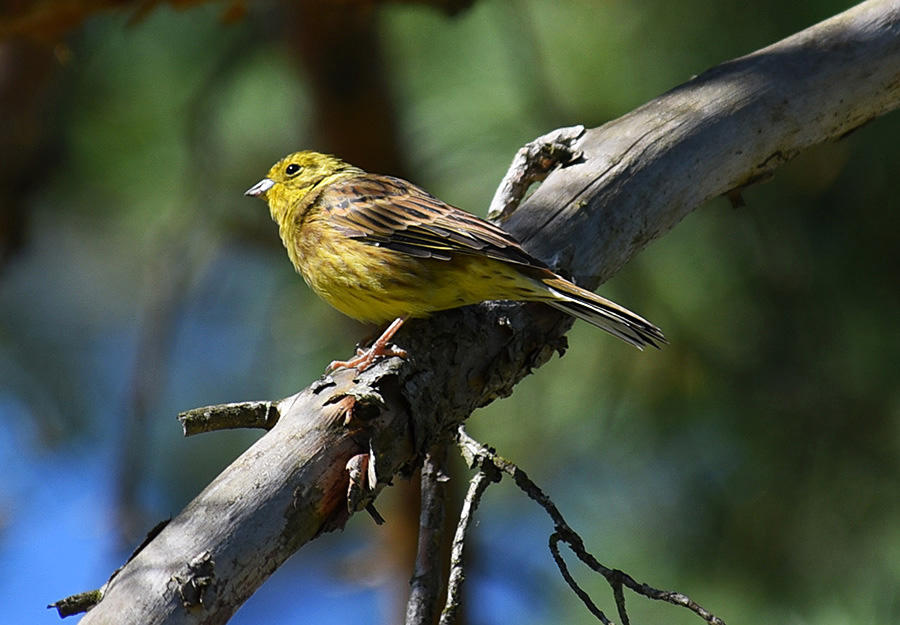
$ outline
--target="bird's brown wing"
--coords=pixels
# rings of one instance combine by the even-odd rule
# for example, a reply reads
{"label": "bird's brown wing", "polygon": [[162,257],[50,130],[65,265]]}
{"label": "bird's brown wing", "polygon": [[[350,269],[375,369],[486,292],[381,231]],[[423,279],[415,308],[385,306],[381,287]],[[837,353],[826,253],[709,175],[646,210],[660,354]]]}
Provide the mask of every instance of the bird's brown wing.
{"label": "bird's brown wing", "polygon": [[454,254],[481,255],[507,262],[544,268],[544,264],[527,253],[514,238],[498,227],[478,217],[449,205],[409,182],[388,176],[365,174],[332,183],[323,191],[317,202],[327,210],[330,222],[349,236],[370,244],[402,252],[416,257],[449,260]]}

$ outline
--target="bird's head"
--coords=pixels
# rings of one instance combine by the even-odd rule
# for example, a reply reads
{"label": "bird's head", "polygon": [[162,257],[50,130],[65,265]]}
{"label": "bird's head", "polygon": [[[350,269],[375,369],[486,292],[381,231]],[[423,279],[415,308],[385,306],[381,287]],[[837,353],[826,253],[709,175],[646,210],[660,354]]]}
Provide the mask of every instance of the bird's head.
{"label": "bird's head", "polygon": [[350,173],[359,173],[358,169],[336,157],[311,151],[300,151],[288,155],[271,167],[266,176],[255,185],[246,191],[244,195],[259,197],[267,201],[276,220],[290,209],[297,206],[306,195],[321,183],[327,184]]}

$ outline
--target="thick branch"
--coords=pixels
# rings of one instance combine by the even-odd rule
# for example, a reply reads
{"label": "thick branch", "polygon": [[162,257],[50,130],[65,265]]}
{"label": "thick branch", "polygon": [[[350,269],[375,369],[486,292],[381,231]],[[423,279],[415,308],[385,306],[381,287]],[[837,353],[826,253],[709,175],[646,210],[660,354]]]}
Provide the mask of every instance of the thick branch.
{"label": "thick branch", "polygon": [[896,0],[870,0],[815,26],[747,56],[721,64],[626,115],[589,132],[571,147],[582,152],[582,160],[570,167],[552,172],[533,196],[504,224],[533,254],[573,270],[580,281],[593,287],[609,278],[648,243],[663,235],[703,202],[768,178],[775,169],[812,145],[839,138],[900,105],[900,2]]}
{"label": "thick branch", "polygon": [[[81,623],[222,623],[291,554],[320,533],[343,526],[350,513],[365,507],[394,474],[409,470],[423,451],[446,439],[473,409],[512,392],[514,384],[565,346],[564,333],[572,322],[541,306],[488,303],[408,323],[396,338],[411,358],[381,362],[355,381],[344,371],[277,405],[282,412],[278,424],[218,477],[104,588],[104,598]],[[810,145],[839,137],[896,106],[900,100],[900,0],[871,0],[815,27],[747,57],[721,65],[622,118],[588,132],[572,147],[583,152],[583,162],[555,171],[505,224],[531,251],[593,285],[613,275],[627,260],[706,200],[755,181]],[[346,466],[365,479],[350,483]]]}
{"label": "thick branch", "polygon": [[379,458],[369,456],[370,442],[392,458],[414,458],[409,445],[411,435],[405,411],[385,402],[362,381],[354,383],[351,372],[346,371],[276,404],[281,414],[277,424],[226,470],[121,569],[102,590],[103,600],[84,618],[83,623],[223,623],[287,557],[318,534],[343,527],[351,512],[347,505],[350,482],[346,465],[360,455],[375,464],[367,482],[370,500],[402,466],[392,466],[379,473]]}

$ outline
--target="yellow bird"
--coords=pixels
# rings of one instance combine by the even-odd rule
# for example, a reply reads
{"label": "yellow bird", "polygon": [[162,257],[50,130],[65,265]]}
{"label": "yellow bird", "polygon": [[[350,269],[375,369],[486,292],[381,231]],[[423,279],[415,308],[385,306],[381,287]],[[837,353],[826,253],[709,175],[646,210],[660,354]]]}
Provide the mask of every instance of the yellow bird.
{"label": "yellow bird", "polygon": [[353,360],[332,363],[331,368],[350,367],[362,371],[380,356],[406,354],[388,343],[406,319],[489,300],[540,301],[589,322],[637,348],[667,342],[661,331],[647,320],[610,301],[571,283],[526,252],[512,236],[493,224],[443,202],[412,183],[393,177],[368,173],[333,156],[305,150],[288,155],[273,166],[264,178],[245,193],[265,199],[294,267],[320,297],[347,316],[363,322],[382,324],[394,320],[368,351],[360,350]]}

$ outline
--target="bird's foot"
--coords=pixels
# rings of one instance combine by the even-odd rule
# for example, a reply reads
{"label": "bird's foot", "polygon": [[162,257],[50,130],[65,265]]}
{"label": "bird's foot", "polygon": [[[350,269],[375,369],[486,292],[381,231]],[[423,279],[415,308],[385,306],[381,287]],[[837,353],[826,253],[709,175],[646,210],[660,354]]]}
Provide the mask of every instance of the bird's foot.
{"label": "bird's foot", "polygon": [[361,373],[373,364],[380,357],[395,357],[405,358],[407,354],[406,350],[389,345],[380,345],[376,342],[373,346],[367,349],[357,349],[357,353],[355,357],[345,361],[332,361],[325,372],[331,372],[337,369],[352,368]]}
{"label": "bird's foot", "polygon": [[358,349],[355,357],[347,361],[333,361],[325,372],[330,372],[340,368],[353,368],[361,373],[370,366],[380,357],[391,357],[396,356],[404,359],[407,355],[406,350],[387,344],[406,320],[406,316],[401,316],[394,320],[374,343],[367,349]]}

